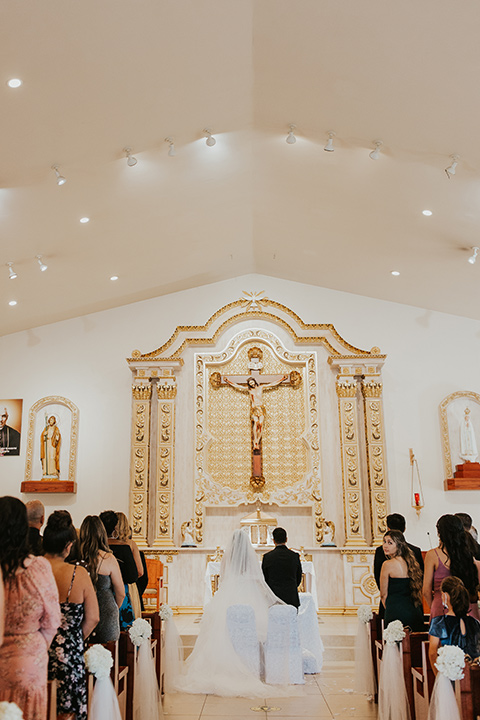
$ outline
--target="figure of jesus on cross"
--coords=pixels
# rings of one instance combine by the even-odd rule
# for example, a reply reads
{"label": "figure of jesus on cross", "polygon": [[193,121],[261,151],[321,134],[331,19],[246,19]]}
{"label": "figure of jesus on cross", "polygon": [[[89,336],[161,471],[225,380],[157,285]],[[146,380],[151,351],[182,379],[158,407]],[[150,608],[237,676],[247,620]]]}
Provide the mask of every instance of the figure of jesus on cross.
{"label": "figure of jesus on cross", "polygon": [[248,350],[250,375],[220,375],[220,373],[213,373],[210,379],[213,387],[219,387],[226,384],[237,390],[249,393],[251,404],[250,410],[252,441],[252,469],[251,484],[256,490],[260,490],[265,482],[262,472],[262,440],[266,411],[263,401],[263,391],[285,384],[297,387],[301,381],[301,375],[296,371],[282,375],[261,375],[263,353],[260,348],[255,347]]}

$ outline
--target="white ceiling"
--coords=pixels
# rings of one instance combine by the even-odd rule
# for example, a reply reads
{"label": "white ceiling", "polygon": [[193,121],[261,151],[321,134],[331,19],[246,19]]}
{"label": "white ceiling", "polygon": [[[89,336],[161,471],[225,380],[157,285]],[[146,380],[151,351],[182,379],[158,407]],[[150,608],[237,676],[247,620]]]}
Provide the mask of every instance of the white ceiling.
{"label": "white ceiling", "polygon": [[[396,3],[383,0],[80,0],[5,0],[0,5],[0,330],[3,334],[246,273],[257,272],[480,319],[480,264],[468,265],[469,248],[480,243],[480,41],[480,6],[477,0],[404,0]],[[444,171],[454,153],[461,155],[456,175],[449,180]],[[367,157],[376,139],[384,141],[381,157],[376,163]],[[201,135],[204,127],[212,127],[218,143],[209,149]],[[322,151],[330,128],[337,133],[334,154]],[[130,169],[121,150],[130,145],[139,163]],[[285,144],[289,123],[297,124],[297,144]],[[58,164],[68,183],[57,187],[51,165]],[[164,137],[173,135],[178,155],[170,159]],[[33,257],[42,252],[49,271],[42,274]],[[13,91],[5,83],[13,76],[23,79],[22,87]],[[8,281],[7,261],[13,261],[19,278]],[[427,207],[434,213],[429,219],[420,212]],[[81,216],[92,218],[86,226],[78,223]]]}

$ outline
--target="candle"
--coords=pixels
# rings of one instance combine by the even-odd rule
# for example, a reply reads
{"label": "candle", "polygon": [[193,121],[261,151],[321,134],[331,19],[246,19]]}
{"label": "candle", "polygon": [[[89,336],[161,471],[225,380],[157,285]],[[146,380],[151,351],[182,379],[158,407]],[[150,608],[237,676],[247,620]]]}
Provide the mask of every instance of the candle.
{"label": "candle", "polygon": [[420,506],[420,497],[419,493],[414,493],[415,506]]}

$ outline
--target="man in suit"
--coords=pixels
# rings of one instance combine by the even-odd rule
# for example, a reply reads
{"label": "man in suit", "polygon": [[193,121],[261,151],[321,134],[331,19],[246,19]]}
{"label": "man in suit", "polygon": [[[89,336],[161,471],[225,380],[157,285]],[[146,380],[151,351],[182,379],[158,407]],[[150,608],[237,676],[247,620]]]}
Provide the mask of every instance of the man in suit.
{"label": "man in suit", "polygon": [[35,555],[43,555],[43,540],[40,531],[44,523],[45,508],[42,502],[38,500],[33,500],[26,503],[27,513],[27,518],[29,526],[29,541],[31,552]]}
{"label": "man in suit", "polygon": [[273,537],[275,549],[265,554],[262,560],[262,569],[266,583],[275,594],[278,597],[286,603],[298,608],[300,604],[298,590],[302,577],[302,569],[299,554],[287,548],[286,544],[287,540],[287,533],[283,528],[277,527],[273,532]]}
{"label": "man in suit", "polygon": [[[398,513],[394,513],[387,516],[386,520],[387,530],[397,530],[404,533],[406,528],[406,522],[404,516]],[[380,581],[381,567],[386,560],[386,558],[382,545],[376,549],[374,559],[374,575],[377,586],[380,590]],[[420,567],[422,575],[424,571],[424,563],[421,550],[420,548],[409,543],[407,543],[408,546],[413,553]],[[384,617],[384,606],[380,601],[379,612],[380,617]]]}

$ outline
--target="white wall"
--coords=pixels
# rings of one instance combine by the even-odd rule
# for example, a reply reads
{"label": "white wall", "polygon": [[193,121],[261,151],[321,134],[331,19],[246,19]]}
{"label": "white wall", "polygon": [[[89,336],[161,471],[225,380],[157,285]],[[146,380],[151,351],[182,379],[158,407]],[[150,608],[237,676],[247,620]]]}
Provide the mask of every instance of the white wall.
{"label": "white wall", "polygon": [[[383,371],[388,465],[390,488],[390,508],[407,516],[409,540],[428,548],[427,529],[435,538],[435,521],[441,513],[467,510],[480,527],[480,510],[477,492],[444,492],[438,405],[446,395],[457,390],[480,391],[480,322],[468,319],[257,275],[249,275],[4,337],[0,339],[1,378],[0,397],[24,399],[21,457],[0,458],[0,492],[19,496],[24,473],[28,409],[40,398],[49,395],[61,395],[70,398],[80,409],[77,475],[78,491],[76,496],[41,496],[48,508],[68,507],[78,525],[84,516],[113,506],[119,510],[128,510],[130,416],[131,412],[131,375],[125,360],[134,348],[146,353],[163,344],[178,324],[203,324],[219,307],[240,297],[243,291],[264,290],[268,296],[290,307],[306,322],[331,323],[348,342],[365,349],[377,345],[388,357]],[[426,504],[419,521],[410,506],[410,483],[409,446],[414,448],[420,467]]]}

